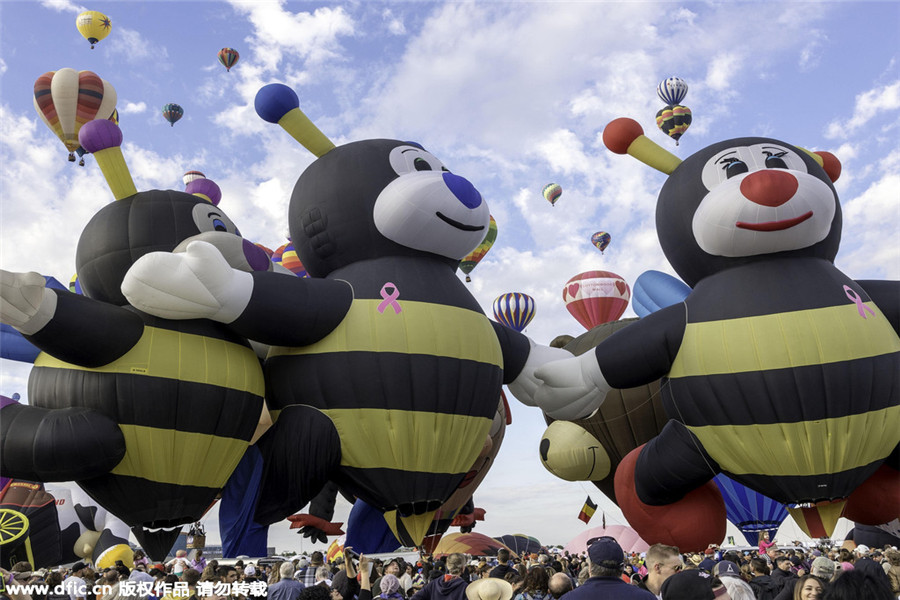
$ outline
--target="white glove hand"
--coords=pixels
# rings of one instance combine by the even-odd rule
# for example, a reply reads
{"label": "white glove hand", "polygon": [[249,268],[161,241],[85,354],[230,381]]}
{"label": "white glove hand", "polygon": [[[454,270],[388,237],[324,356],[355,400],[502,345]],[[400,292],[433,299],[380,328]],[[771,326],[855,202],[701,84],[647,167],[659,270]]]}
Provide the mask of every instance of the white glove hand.
{"label": "white glove hand", "polygon": [[536,402],[546,414],[552,418],[562,420],[575,420],[588,417],[600,407],[611,387],[606,381],[599,367],[594,351],[590,350],[583,355],[546,364],[535,371],[535,376],[543,382],[535,393]]}
{"label": "white glove hand", "polygon": [[521,372],[514,381],[508,384],[509,391],[522,403],[529,406],[539,406],[535,399],[535,393],[542,382],[535,375],[535,369],[547,363],[573,357],[571,353],[563,349],[540,345],[529,339],[530,345],[530,351],[525,364]]}
{"label": "white glove hand", "polygon": [[37,272],[17,273],[0,270],[0,322],[10,325],[25,335],[31,335],[41,330],[51,319],[55,313],[57,299],[56,294],[46,288],[46,280]]}
{"label": "white glove hand", "polygon": [[123,293],[130,304],[139,310],[162,318],[175,319],[206,318],[229,324],[240,316],[249,302],[253,287],[253,281],[250,274],[233,269],[218,250],[210,244],[202,241],[193,241],[183,253],[152,252],[138,259],[127,272],[121,287]]}

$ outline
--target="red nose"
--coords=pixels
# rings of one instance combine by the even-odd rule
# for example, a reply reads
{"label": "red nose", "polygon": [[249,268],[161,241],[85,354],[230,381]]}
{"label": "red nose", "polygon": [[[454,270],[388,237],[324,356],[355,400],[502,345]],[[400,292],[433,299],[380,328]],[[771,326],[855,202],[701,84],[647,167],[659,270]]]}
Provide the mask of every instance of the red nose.
{"label": "red nose", "polygon": [[768,169],[755,172],[744,178],[739,186],[744,197],[755,203],[765,206],[776,207],[785,203],[793,197],[799,186],[798,180],[791,174],[782,170]]}

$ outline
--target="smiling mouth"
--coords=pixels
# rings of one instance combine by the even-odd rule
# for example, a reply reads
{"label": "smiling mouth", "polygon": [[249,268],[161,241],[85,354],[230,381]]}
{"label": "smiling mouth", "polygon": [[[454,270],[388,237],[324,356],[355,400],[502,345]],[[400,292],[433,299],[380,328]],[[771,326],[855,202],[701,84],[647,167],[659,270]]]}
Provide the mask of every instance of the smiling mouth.
{"label": "smiling mouth", "polygon": [[484,229],[484,226],[479,226],[467,225],[454,220],[446,216],[439,211],[435,213],[441,220],[455,228],[465,231],[479,231]]}
{"label": "smiling mouth", "polygon": [[790,219],[760,223],[748,223],[740,221],[736,223],[736,227],[749,230],[767,232],[785,230],[807,220],[813,216],[813,212],[810,211],[800,216]]}

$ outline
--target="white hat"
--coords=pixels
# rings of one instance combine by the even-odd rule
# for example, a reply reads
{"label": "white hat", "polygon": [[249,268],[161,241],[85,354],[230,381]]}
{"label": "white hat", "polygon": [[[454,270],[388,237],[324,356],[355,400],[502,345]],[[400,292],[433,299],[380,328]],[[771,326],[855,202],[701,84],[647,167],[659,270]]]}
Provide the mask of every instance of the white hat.
{"label": "white hat", "polygon": [[512,585],[504,579],[494,578],[482,578],[469,583],[465,590],[468,600],[510,600],[513,594]]}
{"label": "white hat", "polygon": [[869,552],[871,548],[863,544],[859,544],[855,549],[856,552],[860,554],[865,554]]}

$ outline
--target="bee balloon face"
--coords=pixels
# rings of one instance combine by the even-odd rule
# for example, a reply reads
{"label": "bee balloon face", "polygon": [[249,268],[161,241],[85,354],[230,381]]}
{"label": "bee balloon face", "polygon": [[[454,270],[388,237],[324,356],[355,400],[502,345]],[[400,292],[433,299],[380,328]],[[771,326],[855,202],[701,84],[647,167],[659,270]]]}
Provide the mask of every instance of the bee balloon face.
{"label": "bee balloon face", "polygon": [[468,180],[452,173],[433,155],[414,143],[380,139],[355,142],[335,148],[313,163],[301,176],[294,190],[289,215],[292,240],[304,265],[313,276],[323,276],[342,266],[376,256],[420,256],[423,252],[435,255],[454,266],[484,239],[490,217],[487,205],[477,190]]}
{"label": "bee balloon face", "polygon": [[840,240],[841,216],[838,199],[830,178],[814,158],[804,151],[779,141],[765,138],[743,138],[718,143],[702,150],[681,163],[668,178],[660,193],[657,209],[657,228],[662,247],[671,264],[686,282],[692,285],[707,275],[770,255],[813,256],[833,261]]}
{"label": "bee balloon face", "polygon": [[76,269],[83,289],[89,297],[119,305],[128,303],[119,289],[126,272],[137,259],[150,252],[158,251],[169,252],[193,239],[207,239],[215,235],[239,238],[240,234],[233,222],[220,208],[197,196],[173,190],[154,190],[138,193],[105,206],[89,221],[79,240],[76,255]]}

